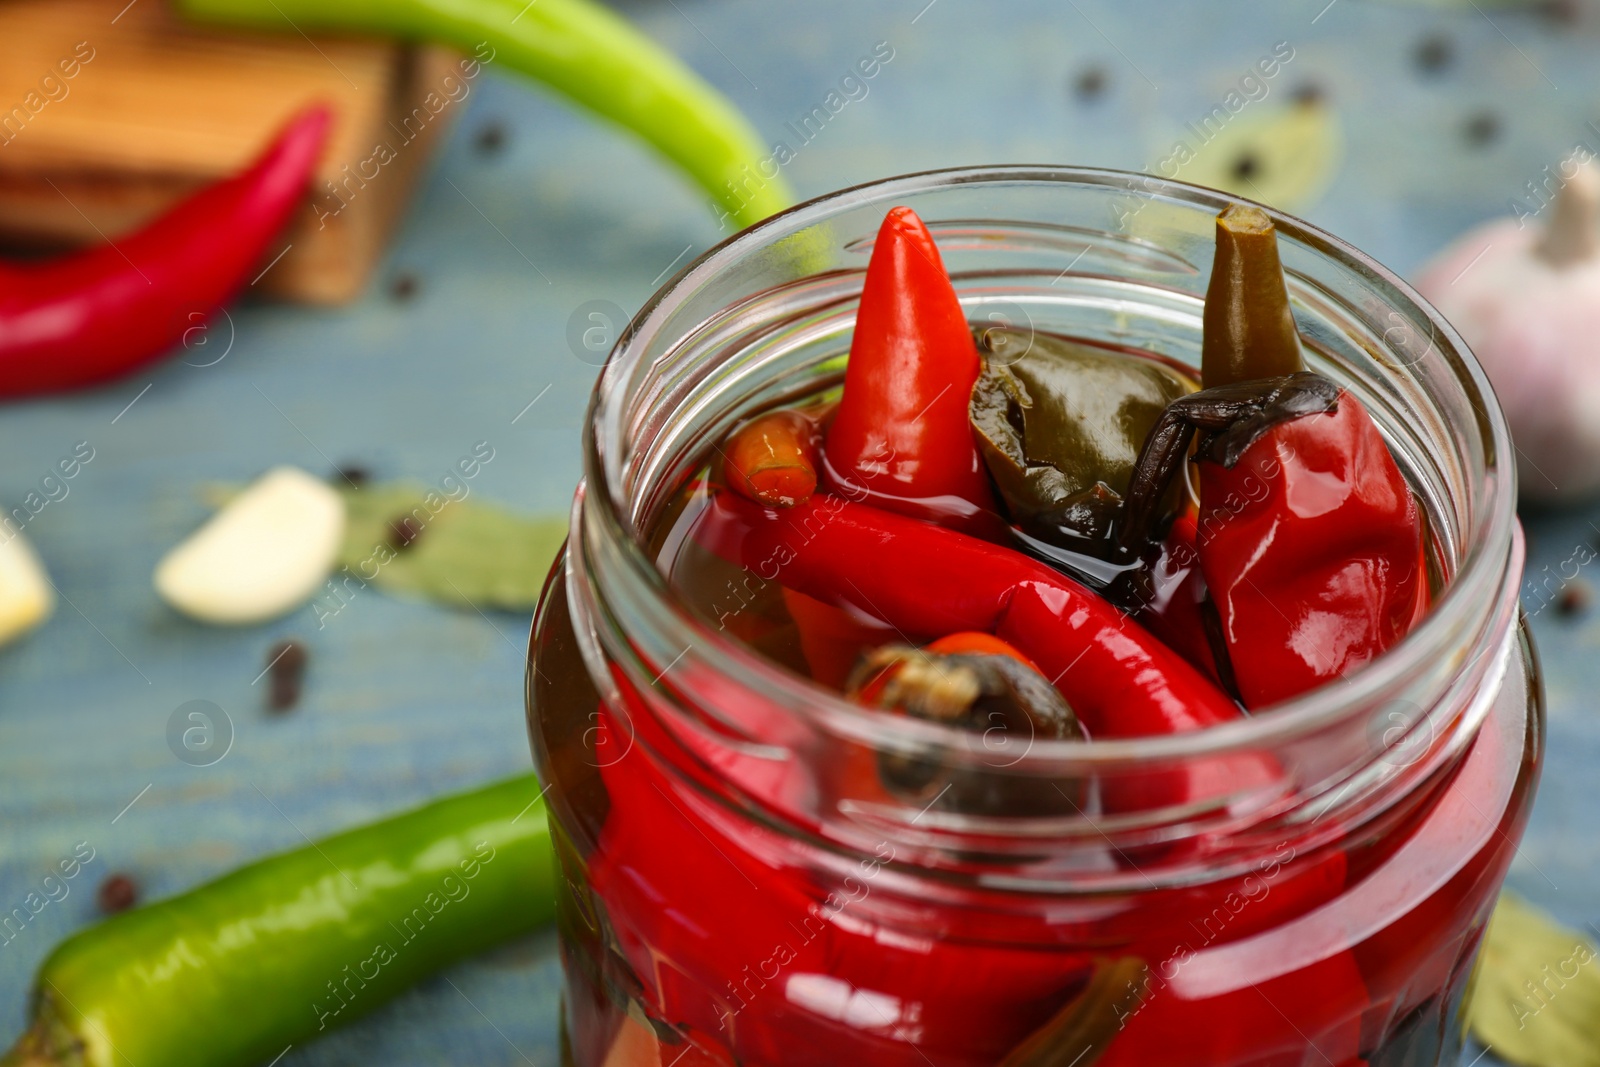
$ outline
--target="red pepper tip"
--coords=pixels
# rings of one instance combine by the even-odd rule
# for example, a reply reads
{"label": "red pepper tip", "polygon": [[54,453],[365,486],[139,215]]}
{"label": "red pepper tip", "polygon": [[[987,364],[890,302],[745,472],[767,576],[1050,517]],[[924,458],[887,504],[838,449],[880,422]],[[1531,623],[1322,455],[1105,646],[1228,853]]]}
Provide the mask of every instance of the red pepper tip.
{"label": "red pepper tip", "polygon": [[926,224],[914,210],[908,206],[901,205],[893,208],[887,213],[878,231],[878,240],[914,241],[924,245],[933,253],[936,263],[939,262],[936,243]]}
{"label": "red pepper tip", "polygon": [[942,655],[998,655],[1010,657],[1038,673],[1037,665],[1013,645],[992,634],[982,631],[959,631],[940,638],[923,647],[925,652]]}
{"label": "red pepper tip", "polygon": [[279,134],[274,140],[303,139],[316,142],[319,146],[326,137],[334,121],[335,115],[333,105],[324,101],[316,101],[296,111],[281,129]]}
{"label": "red pepper tip", "polygon": [[903,205],[892,208],[886,215],[877,234],[878,243],[888,246],[912,247],[921,253],[923,259],[942,276],[946,271],[936,242],[927,225],[912,208]]}

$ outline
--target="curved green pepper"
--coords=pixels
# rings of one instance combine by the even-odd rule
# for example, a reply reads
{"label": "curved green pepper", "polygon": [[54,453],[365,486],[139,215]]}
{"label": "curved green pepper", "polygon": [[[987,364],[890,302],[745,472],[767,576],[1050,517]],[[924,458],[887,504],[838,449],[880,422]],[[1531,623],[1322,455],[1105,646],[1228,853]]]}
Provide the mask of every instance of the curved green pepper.
{"label": "curved green pepper", "polygon": [[117,915],[64,941],[39,969],[31,1027],[0,1065],[10,1067],[165,1067],[233,1067],[269,1061],[285,1049],[372,1009],[438,968],[550,922],[555,910],[553,851],[538,783],[526,776],[457,796],[260,861],[182,895]]}
{"label": "curved green pepper", "polygon": [[761,175],[757,163],[770,154],[741,112],[687,66],[636,30],[629,22],[591,0],[178,0],[178,9],[192,18],[280,31],[317,30],[364,33],[444,44],[470,51],[485,43],[494,50],[495,60],[543,82],[580,105],[637,133],[711,194],[740,228],[789,206],[793,198],[781,174]]}

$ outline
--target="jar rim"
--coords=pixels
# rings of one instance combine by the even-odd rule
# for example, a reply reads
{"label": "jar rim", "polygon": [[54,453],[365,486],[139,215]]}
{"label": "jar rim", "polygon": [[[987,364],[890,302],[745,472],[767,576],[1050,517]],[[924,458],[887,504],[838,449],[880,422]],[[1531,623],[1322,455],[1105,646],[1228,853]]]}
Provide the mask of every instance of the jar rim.
{"label": "jar rim", "polygon": [[[1424,618],[1395,645],[1343,678],[1239,720],[1187,733],[1107,740],[1034,740],[1028,758],[1081,765],[1116,765],[1218,754],[1284,744],[1356,714],[1455,645],[1450,615],[1483,608],[1460,607],[1476,595],[1495,614],[1514,611],[1516,585],[1507,575],[1514,557],[1516,478],[1507,423],[1487,375],[1452,325],[1408,283],[1361,250],[1320,228],[1273,207],[1204,186],[1117,169],[1050,165],[985,165],[928,170],[857,184],[807,200],[729,237],[695,258],[655,291],[617,338],[591,399],[584,436],[585,482],[582,506],[574,510],[574,537],[580,514],[601,519],[601,535],[628,571],[631,587],[654,600],[702,643],[696,653],[715,669],[742,683],[770,693],[773,685],[805,699],[785,703],[804,710],[832,732],[888,748],[959,743],[964,730],[865,708],[768,660],[706,624],[681,603],[644,547],[623,489],[623,457],[616,448],[627,420],[628,388],[649,345],[688,296],[744,254],[849,209],[966,184],[1062,184],[1117,187],[1135,196],[1162,197],[1218,212],[1235,203],[1259,207],[1269,215],[1281,234],[1361,275],[1427,321],[1434,348],[1481,417],[1483,480],[1456,568]],[[1484,650],[1499,655],[1512,645],[1509,636]]]}

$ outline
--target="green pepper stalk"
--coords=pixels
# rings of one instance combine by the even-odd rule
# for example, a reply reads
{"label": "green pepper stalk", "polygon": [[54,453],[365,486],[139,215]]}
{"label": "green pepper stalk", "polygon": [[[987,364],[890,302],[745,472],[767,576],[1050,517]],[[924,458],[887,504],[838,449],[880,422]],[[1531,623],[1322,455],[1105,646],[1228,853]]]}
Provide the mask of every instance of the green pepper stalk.
{"label": "green pepper stalk", "polygon": [[460,795],[266,859],[173,898],[117,915],[68,939],[46,959],[37,977],[31,1025],[12,1052],[0,1058],[2,1067],[157,1067],[180,1063],[194,1067],[248,1067],[372,1009],[439,968],[550,922],[554,915],[554,859],[538,782],[526,776]]}
{"label": "green pepper stalk", "polygon": [[178,0],[179,10],[196,19],[289,32],[319,30],[373,34],[473,50],[487,43],[495,60],[543,82],[580,105],[635,132],[683,170],[716,200],[739,227],[750,225],[792,204],[791,194],[780,174],[760,174],[758,162],[768,155],[758,135],[738,110],[687,66],[636,30],[628,21],[589,0],[197,0]]}

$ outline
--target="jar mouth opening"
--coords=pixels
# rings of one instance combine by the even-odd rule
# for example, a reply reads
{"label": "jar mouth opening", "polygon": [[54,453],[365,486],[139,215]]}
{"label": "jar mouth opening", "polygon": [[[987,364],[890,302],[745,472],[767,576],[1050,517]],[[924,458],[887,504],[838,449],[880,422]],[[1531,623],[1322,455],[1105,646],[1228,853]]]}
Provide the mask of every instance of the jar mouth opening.
{"label": "jar mouth opening", "polygon": [[[1514,557],[1516,486],[1509,431],[1487,376],[1452,326],[1412,287],[1359,249],[1305,221],[1266,205],[1190,183],[1112,169],[1033,165],[1000,165],[930,170],[857,185],[810,199],[726,239],[690,262],[651,296],[617,340],[591,401],[584,438],[585,490],[580,509],[591,542],[597,537],[625,569],[630,590],[693,640],[695,654],[708,669],[814,720],[828,732],[885,750],[965,747],[970,735],[962,729],[861,707],[822,685],[771,662],[693,613],[679,599],[644,546],[648,531],[638,527],[628,493],[626,428],[645,356],[685,299],[750,252],[822,223],[844,210],[883,202],[885,209],[901,198],[972,183],[1093,185],[1119,189],[1136,198],[1163,198],[1216,213],[1233,204],[1252,204],[1267,212],[1281,235],[1349,269],[1385,294],[1386,306],[1406,309],[1428,323],[1430,346],[1477,413],[1482,445],[1475,496],[1446,585],[1420,623],[1382,655],[1342,679],[1232,722],[1182,734],[1111,740],[1036,740],[1024,758],[1027,763],[1107,766],[1167,761],[1277,746],[1315,733],[1349,716],[1371,714],[1372,704],[1443,656],[1462,656],[1460,627],[1450,617],[1462,613],[1509,615],[1515,610],[1516,582],[1507,578]],[[1478,654],[1499,655],[1509,644],[1498,640]]]}

